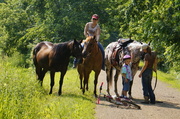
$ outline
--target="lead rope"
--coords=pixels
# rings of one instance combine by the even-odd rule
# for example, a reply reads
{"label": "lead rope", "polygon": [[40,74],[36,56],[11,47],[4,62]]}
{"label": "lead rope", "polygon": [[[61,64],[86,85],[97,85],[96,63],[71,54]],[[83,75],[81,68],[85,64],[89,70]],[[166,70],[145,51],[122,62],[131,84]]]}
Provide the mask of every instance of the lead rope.
{"label": "lead rope", "polygon": [[155,72],[156,74],[156,78],[154,87],[153,91],[153,93],[155,89],[157,84],[157,71]]}

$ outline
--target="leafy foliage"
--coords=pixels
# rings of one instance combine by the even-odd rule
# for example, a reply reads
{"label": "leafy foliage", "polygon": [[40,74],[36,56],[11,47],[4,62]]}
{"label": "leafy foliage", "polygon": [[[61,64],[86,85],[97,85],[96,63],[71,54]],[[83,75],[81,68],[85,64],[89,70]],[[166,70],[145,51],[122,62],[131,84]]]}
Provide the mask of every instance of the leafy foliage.
{"label": "leafy foliage", "polygon": [[152,41],[151,45],[154,50],[158,51],[159,56],[162,66],[168,70],[170,66],[179,70],[179,62],[180,58],[179,54],[180,44],[179,40],[180,36],[180,12],[179,14],[180,6],[180,0],[144,0],[146,1],[138,0],[87,0],[40,0],[1,0],[0,5],[0,48],[3,53],[10,56],[16,52],[26,55],[25,57],[29,59],[31,48],[32,50],[33,45],[41,41],[63,42],[70,40],[75,39],[79,40],[84,39],[83,30],[84,26],[86,22],[90,21],[91,15],[97,13],[100,17],[100,24],[102,31],[100,42],[105,46],[109,43],[116,40],[120,37],[125,37],[123,38],[131,37],[136,40],[144,42]]}

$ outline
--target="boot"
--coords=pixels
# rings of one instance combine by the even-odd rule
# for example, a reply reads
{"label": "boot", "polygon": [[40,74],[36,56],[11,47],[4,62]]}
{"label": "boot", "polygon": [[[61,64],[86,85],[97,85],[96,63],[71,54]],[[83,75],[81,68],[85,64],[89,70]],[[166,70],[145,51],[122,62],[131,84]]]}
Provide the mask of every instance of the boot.
{"label": "boot", "polygon": [[77,62],[79,61],[75,58],[73,62],[73,68],[76,68],[77,66]]}
{"label": "boot", "polygon": [[144,102],[142,102],[140,103],[149,104],[149,97],[148,96],[144,96]]}

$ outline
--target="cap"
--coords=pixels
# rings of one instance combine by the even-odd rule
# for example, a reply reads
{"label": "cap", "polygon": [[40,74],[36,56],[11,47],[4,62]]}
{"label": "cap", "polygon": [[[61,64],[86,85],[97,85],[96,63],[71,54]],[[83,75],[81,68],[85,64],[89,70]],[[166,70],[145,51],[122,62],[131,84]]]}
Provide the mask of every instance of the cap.
{"label": "cap", "polygon": [[143,50],[148,48],[150,46],[147,44],[143,44],[141,48],[141,51],[143,51]]}
{"label": "cap", "polygon": [[127,59],[131,59],[131,56],[129,55],[125,55],[123,58],[123,60]]}
{"label": "cap", "polygon": [[92,18],[97,19],[99,19],[99,16],[96,14],[95,13],[92,17]]}

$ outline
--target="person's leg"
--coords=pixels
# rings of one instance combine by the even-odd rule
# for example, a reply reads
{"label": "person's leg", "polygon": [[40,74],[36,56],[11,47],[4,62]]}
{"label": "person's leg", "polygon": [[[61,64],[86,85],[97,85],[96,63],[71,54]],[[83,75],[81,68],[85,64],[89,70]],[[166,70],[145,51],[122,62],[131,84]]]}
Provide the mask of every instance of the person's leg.
{"label": "person's leg", "polygon": [[122,86],[123,86],[120,98],[123,98],[124,96],[124,90],[123,92],[124,86],[124,78],[122,76]]}
{"label": "person's leg", "polygon": [[127,93],[129,89],[130,81],[128,79],[128,82],[124,82],[123,91],[124,98],[127,98]]}
{"label": "person's leg", "polygon": [[73,68],[76,68],[78,61],[76,58],[74,58],[73,63]]}
{"label": "person's leg", "polygon": [[100,48],[102,55],[103,59],[102,60],[102,69],[105,70],[105,66],[104,59],[105,56],[104,49],[100,42],[98,42],[98,47]]}
{"label": "person's leg", "polygon": [[148,79],[147,74],[148,76],[148,72],[149,71],[145,70],[142,75],[142,81],[143,93],[145,101],[146,102],[150,101],[149,100],[149,96],[148,87]]}
{"label": "person's leg", "polygon": [[152,72],[153,71],[149,72],[149,77],[148,75],[149,79],[148,84],[148,89],[150,100],[151,103],[154,104],[155,104],[155,95],[152,89],[151,80],[152,82]]}

